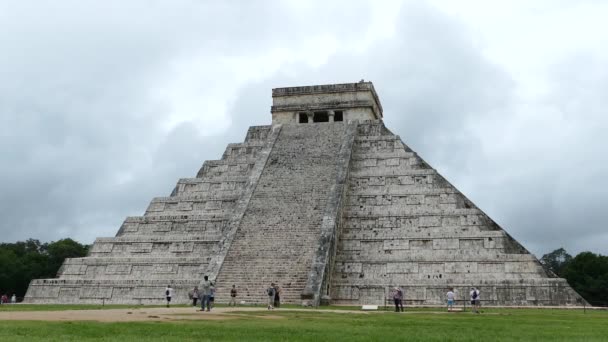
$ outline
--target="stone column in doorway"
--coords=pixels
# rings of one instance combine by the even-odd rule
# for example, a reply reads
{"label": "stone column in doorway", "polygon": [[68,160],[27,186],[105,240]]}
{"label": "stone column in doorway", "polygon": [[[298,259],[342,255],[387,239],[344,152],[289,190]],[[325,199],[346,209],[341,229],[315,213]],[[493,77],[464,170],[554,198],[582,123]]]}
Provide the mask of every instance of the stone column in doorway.
{"label": "stone column in doorway", "polygon": [[314,112],[311,111],[306,113],[308,117],[308,123],[313,123],[314,121]]}
{"label": "stone column in doorway", "polygon": [[330,122],[334,122],[334,118],[335,112],[333,110],[329,110],[328,113],[328,121]]}

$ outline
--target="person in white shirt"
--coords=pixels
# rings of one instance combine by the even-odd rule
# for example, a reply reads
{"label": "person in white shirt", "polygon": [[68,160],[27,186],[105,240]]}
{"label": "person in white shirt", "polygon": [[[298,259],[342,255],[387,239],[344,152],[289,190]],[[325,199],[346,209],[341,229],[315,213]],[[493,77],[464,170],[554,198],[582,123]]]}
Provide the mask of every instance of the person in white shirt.
{"label": "person in white shirt", "polygon": [[446,295],[447,299],[447,307],[449,313],[453,308],[454,303],[455,299],[455,293],[453,292],[453,288],[449,288],[449,290]]}
{"label": "person in white shirt", "polygon": [[167,285],[166,289],[165,290],[165,294],[166,300],[167,302],[166,307],[169,307],[170,305],[171,300],[173,295],[173,290],[171,286],[172,285]]}

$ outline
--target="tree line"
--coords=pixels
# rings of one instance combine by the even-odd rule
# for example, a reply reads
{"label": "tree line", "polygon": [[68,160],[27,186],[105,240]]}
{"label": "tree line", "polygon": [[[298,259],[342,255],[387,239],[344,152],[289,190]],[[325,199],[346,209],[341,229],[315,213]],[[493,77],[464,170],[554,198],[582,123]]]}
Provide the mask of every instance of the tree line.
{"label": "tree line", "polygon": [[41,278],[54,278],[63,262],[65,258],[82,257],[87,255],[89,246],[81,244],[69,238],[47,243],[41,243],[39,240],[31,239],[14,243],[0,243],[0,295],[5,294],[10,297],[13,293],[19,298],[24,297],[31,280]]}
{"label": "tree line", "polygon": [[550,272],[561,278],[565,278],[571,287],[592,305],[599,306],[608,306],[608,257],[590,252],[582,252],[573,257],[564,248],[559,248],[550,253],[543,255],[540,261],[545,267]]}

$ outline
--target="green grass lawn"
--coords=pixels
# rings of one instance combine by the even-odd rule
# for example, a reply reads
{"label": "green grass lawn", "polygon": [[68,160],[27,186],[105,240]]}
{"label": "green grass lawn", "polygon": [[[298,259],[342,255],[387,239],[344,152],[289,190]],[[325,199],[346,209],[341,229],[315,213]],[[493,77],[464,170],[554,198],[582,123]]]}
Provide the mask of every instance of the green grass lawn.
{"label": "green grass lawn", "polygon": [[[114,323],[6,321],[0,322],[0,341],[76,341],[89,340],[120,341],[216,341],[220,340],[267,341],[299,340],[304,341],[387,341],[394,340],[427,341],[608,341],[608,311],[561,310],[539,309],[489,309],[480,314],[463,313],[441,314],[436,308],[407,314],[384,312],[361,314],[303,311],[279,311],[241,312],[239,317],[235,319],[216,321],[139,322]],[[283,319],[265,319],[263,315],[281,316]]]}

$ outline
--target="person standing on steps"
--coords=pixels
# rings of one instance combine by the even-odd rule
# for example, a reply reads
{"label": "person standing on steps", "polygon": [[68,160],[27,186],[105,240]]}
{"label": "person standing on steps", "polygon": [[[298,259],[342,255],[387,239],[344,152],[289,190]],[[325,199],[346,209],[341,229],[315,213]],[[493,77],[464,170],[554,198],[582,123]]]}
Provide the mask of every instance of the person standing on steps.
{"label": "person standing on steps", "polygon": [[211,308],[210,305],[210,299],[212,288],[214,284],[209,279],[207,275],[205,275],[204,278],[200,291],[201,296],[202,294],[201,303],[201,310],[198,311],[205,311],[205,306],[207,306],[207,311],[209,312]]}
{"label": "person standing on steps", "polygon": [[166,307],[169,308],[173,294],[173,287],[172,289],[171,285],[167,285],[166,289],[165,290],[165,294],[166,300],[167,302]]}
{"label": "person standing on steps", "polygon": [[274,287],[275,290],[274,305],[275,308],[280,308],[280,295],[282,290],[278,284],[277,283]]}
{"label": "person standing on steps", "polygon": [[237,291],[236,286],[237,285],[233,284],[232,288],[230,291],[230,299],[229,306],[234,305],[232,306],[236,307],[236,301]]}
{"label": "person standing on steps", "polygon": [[266,291],[266,292],[268,296],[268,310],[270,310],[274,309],[274,300],[276,292],[274,283],[271,283],[271,285]]}

